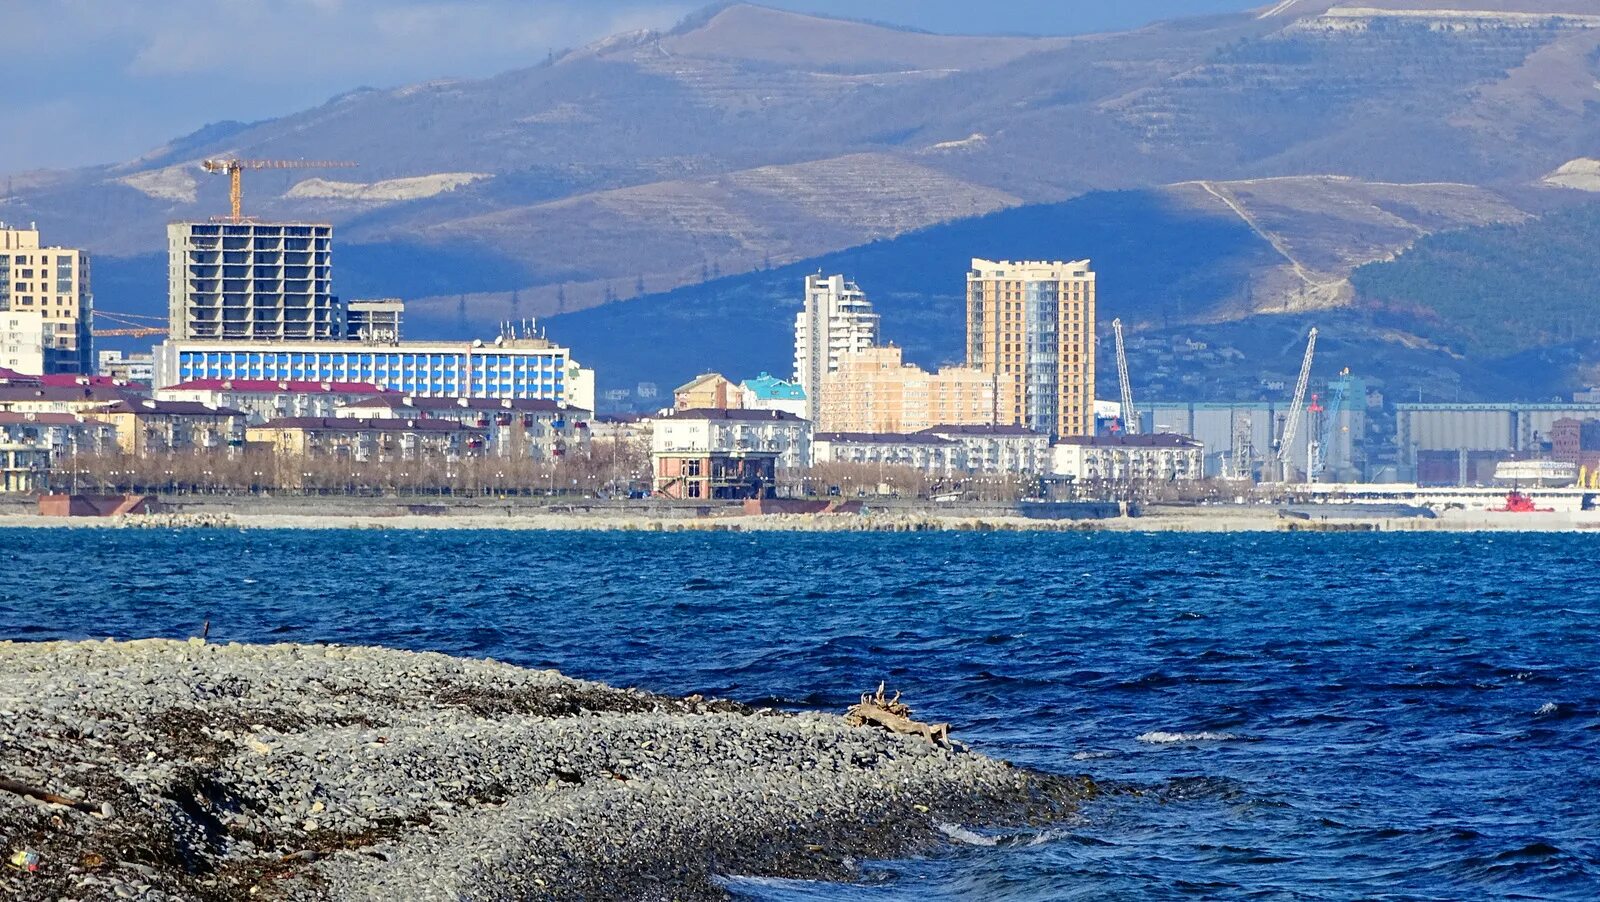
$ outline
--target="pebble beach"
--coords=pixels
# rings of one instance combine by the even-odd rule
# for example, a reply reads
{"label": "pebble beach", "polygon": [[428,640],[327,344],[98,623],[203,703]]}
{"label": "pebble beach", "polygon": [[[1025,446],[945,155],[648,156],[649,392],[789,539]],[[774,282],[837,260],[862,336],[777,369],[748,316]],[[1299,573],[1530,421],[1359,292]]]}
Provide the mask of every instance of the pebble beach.
{"label": "pebble beach", "polygon": [[849,880],[865,860],[913,854],[937,847],[951,827],[1059,822],[1098,790],[1090,781],[1023,770],[965,749],[846,723],[838,716],[756,710],[731,702],[669,697],[483,660],[366,647],[218,644],[172,640],[0,643],[0,779],[0,843],[14,864],[0,871],[0,896],[17,899],[286,900],[427,899],[716,899],[726,897],[718,877],[742,875]]}

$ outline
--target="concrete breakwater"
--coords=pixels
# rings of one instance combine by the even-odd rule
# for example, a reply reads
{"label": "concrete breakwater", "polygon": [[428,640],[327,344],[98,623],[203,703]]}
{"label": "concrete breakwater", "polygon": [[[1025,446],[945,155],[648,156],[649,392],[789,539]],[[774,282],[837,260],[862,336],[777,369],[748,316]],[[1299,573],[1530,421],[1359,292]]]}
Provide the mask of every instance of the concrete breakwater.
{"label": "concrete breakwater", "polygon": [[0,870],[0,897],[96,899],[720,899],[716,875],[733,874],[850,879],[860,859],[911,854],[942,841],[938,824],[1040,823],[1062,818],[1096,789],[1089,781],[1028,772],[980,755],[819,715],[758,711],[730,702],[665,697],[492,662],[373,648],[219,645],[192,640],[0,644],[0,843],[14,866]]}

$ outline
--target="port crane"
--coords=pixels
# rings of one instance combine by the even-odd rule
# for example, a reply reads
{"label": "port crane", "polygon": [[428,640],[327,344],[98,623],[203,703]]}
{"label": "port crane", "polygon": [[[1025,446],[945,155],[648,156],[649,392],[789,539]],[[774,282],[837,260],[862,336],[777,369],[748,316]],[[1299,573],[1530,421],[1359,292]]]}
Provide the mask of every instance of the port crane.
{"label": "port crane", "polygon": [[1223,458],[1224,478],[1239,480],[1253,480],[1254,475],[1253,421],[1250,416],[1236,413],[1233,423],[1232,434],[1232,456]]}
{"label": "port crane", "polygon": [[201,166],[204,171],[214,174],[227,174],[230,178],[231,222],[236,223],[242,222],[242,171],[248,170],[329,168],[354,168],[359,164],[348,161],[266,160],[227,158],[202,160]]}
{"label": "port crane", "polygon": [[1326,405],[1315,403],[1312,409],[1318,414],[1319,420],[1308,457],[1308,478],[1313,482],[1321,481],[1326,471],[1328,450],[1332,446],[1340,415],[1348,388],[1347,377],[1350,372],[1347,368],[1337,380],[1331,381],[1328,386],[1328,399]]}
{"label": "port crane", "polygon": [[1121,318],[1117,318],[1112,321],[1120,389],[1121,417],[1125,435],[1139,435],[1140,421],[1138,413],[1134,406],[1128,369]]}
{"label": "port crane", "polygon": [[1280,482],[1288,482],[1292,461],[1294,444],[1305,409],[1305,403],[1317,338],[1318,330],[1313,327],[1309,332],[1305,351],[1291,406],[1281,433],[1275,447]]}

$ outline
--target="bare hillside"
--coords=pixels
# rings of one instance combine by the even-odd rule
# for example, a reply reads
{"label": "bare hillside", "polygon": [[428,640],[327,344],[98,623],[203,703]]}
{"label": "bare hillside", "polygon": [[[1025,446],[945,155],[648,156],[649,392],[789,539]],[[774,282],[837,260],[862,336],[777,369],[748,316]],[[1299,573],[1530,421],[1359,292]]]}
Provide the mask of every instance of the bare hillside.
{"label": "bare hillside", "polygon": [[[497,284],[470,289],[485,321],[500,304],[526,304],[522,312],[570,310],[794,260],[1018,205],[1058,202],[1092,191],[1189,183],[1252,185],[1227,192],[1282,241],[1308,276],[1262,274],[1239,310],[1337,302],[1347,264],[1391,253],[1408,238],[1448,224],[1517,216],[1572,193],[1545,185],[1546,177],[1600,146],[1600,20],[1589,20],[1600,0],[1368,0],[1340,3],[1300,0],[1240,13],[1071,39],[931,35],[737,4],[697,16],[671,31],[622,34],[492,78],[354,91],[301,113],[255,124],[219,123],[117,165],[14,176],[0,218],[42,223],[55,240],[87,246],[101,256],[160,254],[167,220],[215,215],[226,209],[226,182],[199,171],[198,160],[218,156],[354,160],[358,170],[249,173],[245,210],[260,217],[324,219],[338,225],[341,246],[383,250],[422,266],[415,246],[446,249],[474,273],[495,271]],[[1382,197],[1346,197],[1355,185],[1452,184],[1463,199],[1436,216],[1383,188]],[[390,282],[341,282],[341,294],[382,290],[415,299],[438,295],[439,272],[408,283],[405,268],[389,266]],[[1266,179],[1311,179],[1305,197],[1262,199]],[[1471,199],[1515,195],[1515,204]]]}

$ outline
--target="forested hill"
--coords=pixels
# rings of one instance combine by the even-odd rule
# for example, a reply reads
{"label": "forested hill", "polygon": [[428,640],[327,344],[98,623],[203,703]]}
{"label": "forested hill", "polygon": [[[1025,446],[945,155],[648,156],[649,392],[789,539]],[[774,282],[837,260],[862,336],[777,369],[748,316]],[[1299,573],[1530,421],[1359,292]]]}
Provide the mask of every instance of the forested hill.
{"label": "forested hill", "polygon": [[1536,348],[1600,339],[1600,204],[1588,203],[1519,223],[1475,227],[1426,236],[1392,261],[1367,264],[1351,276],[1360,304],[1395,317],[1458,352],[1476,356],[1502,356]]}

